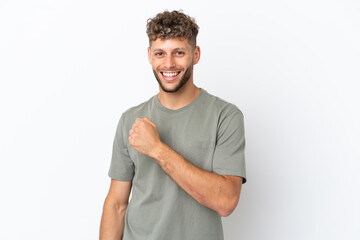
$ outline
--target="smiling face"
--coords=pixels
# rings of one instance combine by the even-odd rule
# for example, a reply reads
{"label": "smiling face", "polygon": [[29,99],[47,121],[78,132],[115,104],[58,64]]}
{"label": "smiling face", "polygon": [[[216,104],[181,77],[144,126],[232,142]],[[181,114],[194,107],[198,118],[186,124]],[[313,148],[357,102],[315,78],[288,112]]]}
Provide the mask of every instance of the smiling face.
{"label": "smiling face", "polygon": [[169,93],[173,93],[181,89],[187,84],[193,84],[193,65],[197,64],[200,58],[200,49],[198,46],[194,47],[190,45],[187,39],[180,39],[176,38],[174,39],[157,39],[151,42],[151,46],[148,49],[148,53],[149,61],[152,66],[155,77],[157,80],[162,91]]}

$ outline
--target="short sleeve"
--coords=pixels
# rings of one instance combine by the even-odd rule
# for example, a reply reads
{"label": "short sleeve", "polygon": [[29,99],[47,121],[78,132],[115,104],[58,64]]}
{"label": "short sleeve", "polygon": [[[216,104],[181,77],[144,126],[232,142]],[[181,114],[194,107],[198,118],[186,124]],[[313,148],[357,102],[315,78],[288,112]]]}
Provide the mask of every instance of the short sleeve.
{"label": "short sleeve", "polygon": [[110,168],[108,174],[111,178],[116,180],[123,181],[132,181],[134,174],[134,166],[133,162],[130,158],[127,147],[123,139],[127,136],[124,124],[124,117],[122,116],[117,126],[117,127],[113,143],[113,148]]}
{"label": "short sleeve", "polygon": [[213,161],[213,171],[218,174],[222,175],[226,175],[241,176],[243,179],[243,183],[247,182],[246,177],[245,154],[244,118],[242,112],[235,107],[235,110],[227,111],[230,113],[222,113],[220,116],[217,135],[217,139]]}

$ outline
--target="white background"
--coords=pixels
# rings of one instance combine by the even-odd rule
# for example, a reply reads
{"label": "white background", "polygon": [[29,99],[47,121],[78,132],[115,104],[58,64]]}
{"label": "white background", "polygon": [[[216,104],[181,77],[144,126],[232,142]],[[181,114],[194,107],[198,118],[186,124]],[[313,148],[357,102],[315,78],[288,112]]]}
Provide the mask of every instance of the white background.
{"label": "white background", "polygon": [[200,62],[195,68],[195,81],[198,86],[237,105],[244,112],[247,144],[246,150],[248,181],[243,187],[238,208],[230,217],[223,219],[226,240],[360,239],[359,123],[360,37],[360,2],[355,0],[251,1],[180,1],[176,4],[169,1],[100,1],[82,0],[40,1],[0,0],[0,144],[0,202],[0,239],[53,239],[97,239],[102,207],[110,182],[107,173],[110,163],[112,144],[117,122],[123,111],[148,99],[159,91],[146,57],[148,42],[145,30],[146,20],[162,10],[183,9],[186,13],[196,18],[200,28],[198,43],[203,51]]}

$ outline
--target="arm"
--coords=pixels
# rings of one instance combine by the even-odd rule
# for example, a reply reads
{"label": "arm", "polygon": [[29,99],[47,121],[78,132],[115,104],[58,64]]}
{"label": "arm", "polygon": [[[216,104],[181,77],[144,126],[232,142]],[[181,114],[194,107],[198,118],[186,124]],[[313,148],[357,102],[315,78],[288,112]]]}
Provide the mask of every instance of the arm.
{"label": "arm", "polygon": [[122,239],[123,232],[124,226],[124,218],[127,207],[132,184],[132,181],[126,182],[118,181],[112,179],[110,187],[109,192],[105,200],[101,222],[100,227],[100,240],[117,240]]}
{"label": "arm", "polygon": [[189,162],[161,141],[156,128],[155,124],[151,122],[148,118],[143,119],[137,119],[130,133],[129,142],[134,149],[155,159],[162,169],[185,191],[193,198],[201,204],[217,212],[223,216],[228,216],[235,208],[239,200],[242,182],[242,178],[237,176],[226,176],[215,174],[199,168]]}
{"label": "arm", "polygon": [[154,151],[153,155],[157,162],[166,173],[185,191],[192,197],[201,204],[217,212],[222,216],[226,216],[230,215],[237,205],[240,195],[242,183],[242,178],[237,176],[226,176],[215,174],[199,168],[189,162],[169,147],[162,142]]}

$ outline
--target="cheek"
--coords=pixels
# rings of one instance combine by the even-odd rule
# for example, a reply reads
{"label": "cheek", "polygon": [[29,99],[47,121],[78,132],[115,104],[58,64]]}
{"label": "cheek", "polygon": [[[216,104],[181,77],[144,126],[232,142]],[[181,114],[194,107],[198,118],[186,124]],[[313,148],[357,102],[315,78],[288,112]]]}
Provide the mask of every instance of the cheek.
{"label": "cheek", "polygon": [[150,63],[152,66],[152,68],[156,70],[157,69],[161,67],[162,65],[161,66],[161,61],[157,60],[158,61],[153,61]]}
{"label": "cheek", "polygon": [[185,60],[184,58],[182,62],[183,66],[187,66],[188,67],[192,65],[193,65],[193,58],[191,57],[187,57]]}

